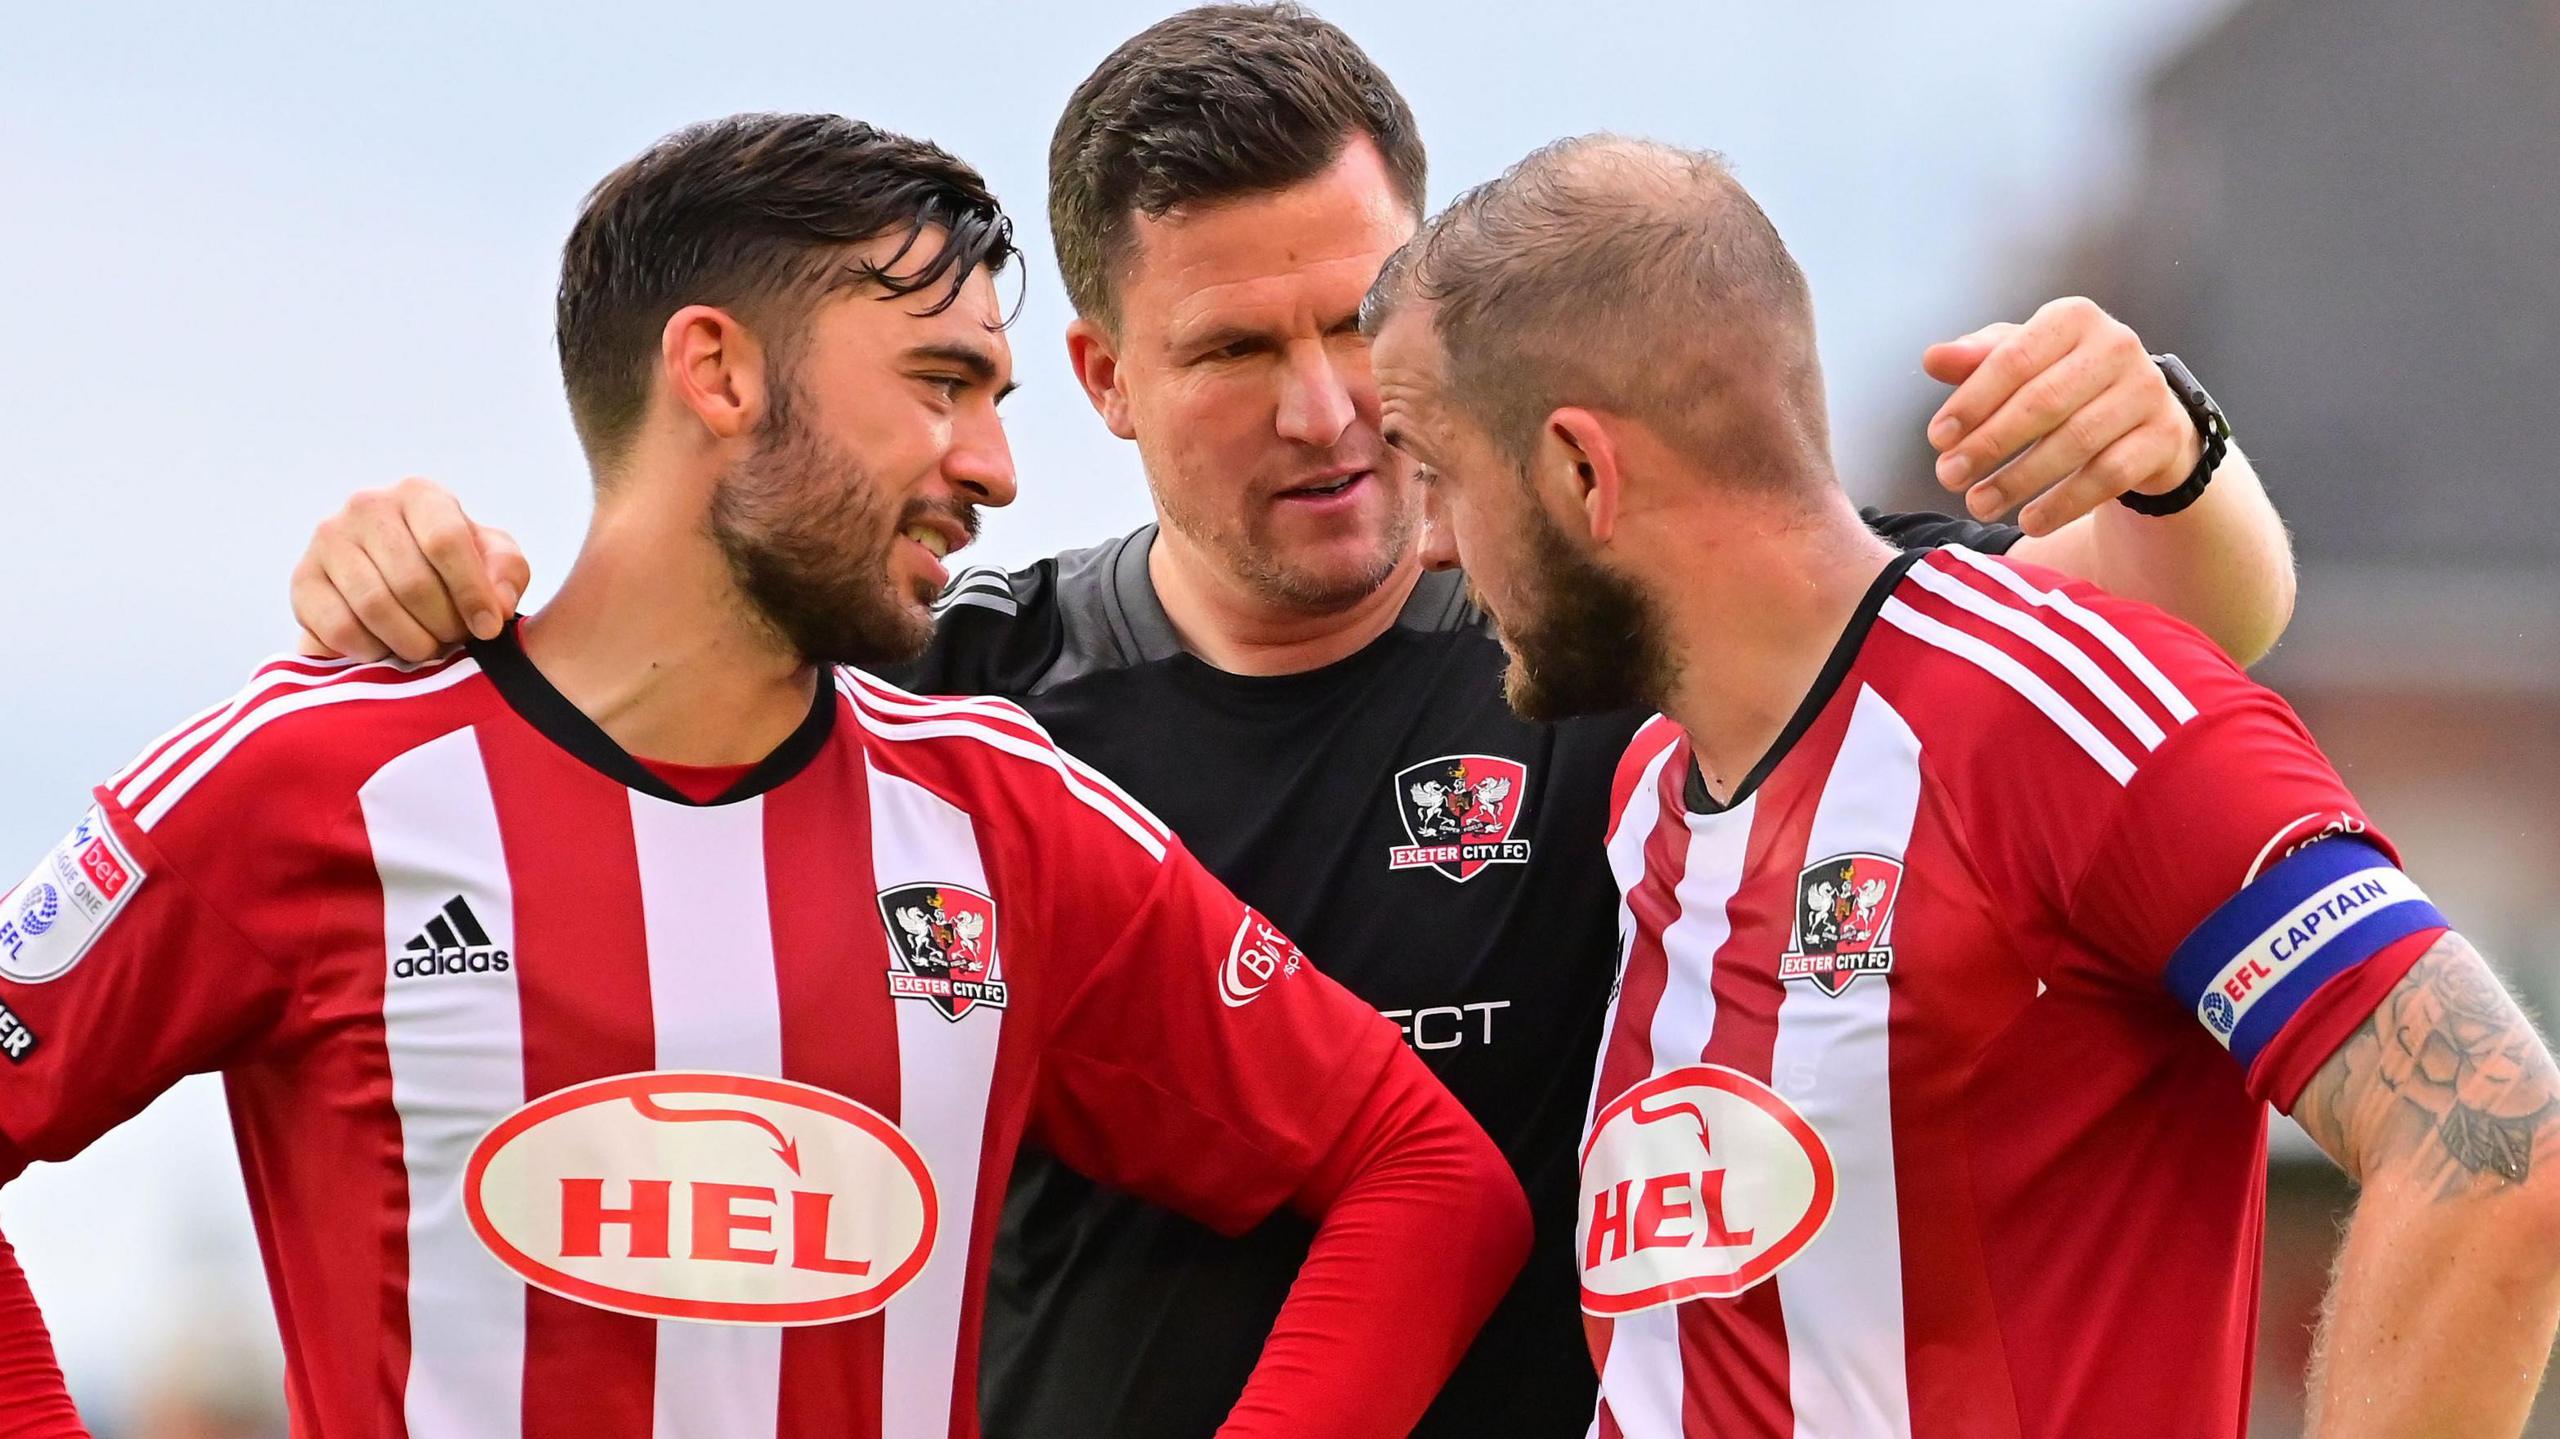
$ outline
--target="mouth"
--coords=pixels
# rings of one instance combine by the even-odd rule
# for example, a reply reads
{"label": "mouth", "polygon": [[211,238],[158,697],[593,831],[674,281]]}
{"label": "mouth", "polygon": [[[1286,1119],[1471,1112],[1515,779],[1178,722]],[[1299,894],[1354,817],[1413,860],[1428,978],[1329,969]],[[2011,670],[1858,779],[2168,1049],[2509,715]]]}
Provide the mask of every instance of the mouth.
{"label": "mouth", "polygon": [[937,562],[947,558],[950,553],[958,547],[949,534],[933,526],[918,524],[909,526],[901,531],[902,537],[912,541],[926,549]]}
{"label": "mouth", "polygon": [[1321,503],[1348,495],[1374,477],[1374,471],[1366,466],[1335,472],[1319,477],[1314,481],[1281,491],[1274,497],[1278,500],[1299,503]]}
{"label": "mouth", "polygon": [[951,577],[943,562],[952,554],[965,547],[971,540],[970,526],[964,518],[946,517],[936,512],[911,517],[898,533],[899,538],[919,550],[924,571],[923,586],[937,596],[948,584]]}

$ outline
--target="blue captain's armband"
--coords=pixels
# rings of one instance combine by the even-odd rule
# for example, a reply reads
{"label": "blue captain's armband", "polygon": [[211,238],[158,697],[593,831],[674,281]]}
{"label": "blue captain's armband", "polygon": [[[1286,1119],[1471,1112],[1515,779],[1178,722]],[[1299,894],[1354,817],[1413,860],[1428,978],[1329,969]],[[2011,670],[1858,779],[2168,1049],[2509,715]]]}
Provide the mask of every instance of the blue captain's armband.
{"label": "blue captain's armband", "polygon": [[2176,951],[2163,977],[2170,990],[2245,1067],[2250,1064],[2320,986],[2403,937],[2447,923],[2421,889],[2370,840],[2346,834],[2310,845],[2266,870],[2195,929]]}

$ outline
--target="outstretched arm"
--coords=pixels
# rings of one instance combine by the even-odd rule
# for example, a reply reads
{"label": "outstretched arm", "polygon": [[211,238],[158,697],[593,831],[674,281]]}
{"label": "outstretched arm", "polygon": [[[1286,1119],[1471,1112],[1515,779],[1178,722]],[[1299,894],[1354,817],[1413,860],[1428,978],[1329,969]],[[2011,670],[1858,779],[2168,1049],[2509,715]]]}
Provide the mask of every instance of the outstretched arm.
{"label": "outstretched arm", "polygon": [[2560,1074],[2540,1037],[2481,957],[2457,933],[2443,933],[2303,1090],[2290,1112],[2361,1188],[2324,1312],[2310,1380],[2311,1432],[2318,1439],[2407,1435],[2514,1436],[2528,1418],[2560,1320]]}

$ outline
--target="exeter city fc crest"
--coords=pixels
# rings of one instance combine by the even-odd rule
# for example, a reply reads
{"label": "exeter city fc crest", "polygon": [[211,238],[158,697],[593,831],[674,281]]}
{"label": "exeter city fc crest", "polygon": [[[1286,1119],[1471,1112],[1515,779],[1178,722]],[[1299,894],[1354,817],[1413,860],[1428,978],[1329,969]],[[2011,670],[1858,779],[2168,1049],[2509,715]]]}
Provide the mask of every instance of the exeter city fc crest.
{"label": "exeter city fc crest", "polygon": [[1860,975],[1891,972],[1890,921],[1902,871],[1899,861],[1867,853],[1829,857],[1806,867],[1799,875],[1793,944],[1780,961],[1781,980],[1809,982],[1829,995],[1838,996]]}
{"label": "exeter city fc crest", "polygon": [[893,959],[888,985],[894,998],[925,1001],[955,1023],[977,1007],[1003,1008],[1007,1000],[997,942],[995,905],[990,897],[958,885],[925,883],[883,891],[879,897]]}
{"label": "exeter city fc crest", "polygon": [[1393,780],[1394,799],[1411,844],[1391,849],[1391,870],[1431,867],[1462,883],[1489,865],[1526,863],[1531,843],[1511,838],[1526,797],[1527,769],[1516,761],[1488,755],[1443,756],[1403,769]]}

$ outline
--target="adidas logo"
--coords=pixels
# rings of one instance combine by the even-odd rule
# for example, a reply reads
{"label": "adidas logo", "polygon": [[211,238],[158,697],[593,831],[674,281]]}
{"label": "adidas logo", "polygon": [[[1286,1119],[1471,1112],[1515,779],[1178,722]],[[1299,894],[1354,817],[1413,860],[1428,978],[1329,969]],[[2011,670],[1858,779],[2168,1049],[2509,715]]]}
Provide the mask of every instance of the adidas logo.
{"label": "adidas logo", "polygon": [[393,979],[404,979],[471,973],[504,973],[512,967],[510,953],[494,943],[464,898],[458,895],[448,901],[420,933],[411,938],[390,965]]}

